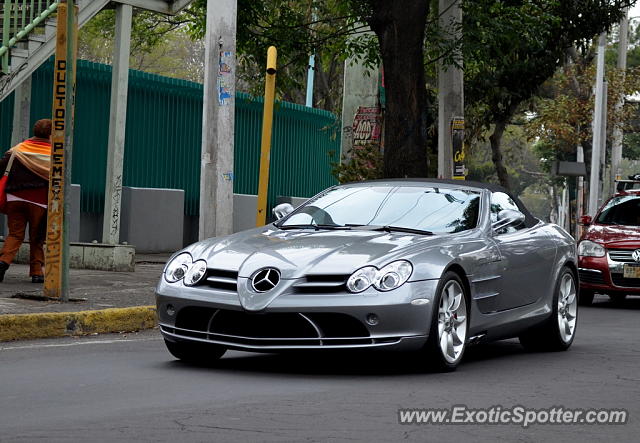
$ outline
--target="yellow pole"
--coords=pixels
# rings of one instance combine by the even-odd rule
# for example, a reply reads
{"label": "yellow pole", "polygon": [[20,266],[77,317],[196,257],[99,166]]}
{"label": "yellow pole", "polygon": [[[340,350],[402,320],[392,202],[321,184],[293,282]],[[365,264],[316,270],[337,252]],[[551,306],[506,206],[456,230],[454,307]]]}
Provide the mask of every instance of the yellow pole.
{"label": "yellow pole", "polygon": [[267,52],[267,62],[263,116],[262,136],[261,143],[260,169],[257,211],[256,226],[263,226],[266,222],[266,211],[268,187],[271,143],[273,119],[273,111],[275,91],[277,51],[275,47],[271,45]]}

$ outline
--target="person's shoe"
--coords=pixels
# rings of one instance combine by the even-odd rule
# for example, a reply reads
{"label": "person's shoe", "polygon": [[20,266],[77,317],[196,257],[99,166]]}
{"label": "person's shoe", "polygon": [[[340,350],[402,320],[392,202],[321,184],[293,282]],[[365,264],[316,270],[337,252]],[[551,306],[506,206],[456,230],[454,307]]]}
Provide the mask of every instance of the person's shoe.
{"label": "person's shoe", "polygon": [[40,275],[33,275],[31,278],[32,283],[44,283],[44,276]]}
{"label": "person's shoe", "polygon": [[0,282],[2,282],[3,281],[6,270],[9,268],[9,264],[5,263],[7,262],[0,261]]}

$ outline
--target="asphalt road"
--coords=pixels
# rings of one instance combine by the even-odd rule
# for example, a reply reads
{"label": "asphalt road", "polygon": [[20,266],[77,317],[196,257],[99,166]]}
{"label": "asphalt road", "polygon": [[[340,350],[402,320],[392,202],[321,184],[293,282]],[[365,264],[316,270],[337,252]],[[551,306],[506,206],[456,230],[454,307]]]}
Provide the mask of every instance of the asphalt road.
{"label": "asphalt road", "polygon": [[[406,358],[399,354],[330,355],[268,355],[228,352],[216,368],[193,367],[174,360],[166,351],[158,332],[0,344],[0,442],[62,441],[332,441],[525,441],[637,441],[640,434],[640,346],[639,333],[640,297],[616,307],[598,298],[595,307],[581,309],[576,341],[569,352],[534,354],[526,353],[515,340],[471,347],[459,371],[448,374],[423,374]],[[627,425],[533,425],[527,428],[517,425],[399,425],[397,408],[448,408],[461,403],[473,408],[521,405],[531,409],[561,406],[568,408],[624,408],[630,413]]]}

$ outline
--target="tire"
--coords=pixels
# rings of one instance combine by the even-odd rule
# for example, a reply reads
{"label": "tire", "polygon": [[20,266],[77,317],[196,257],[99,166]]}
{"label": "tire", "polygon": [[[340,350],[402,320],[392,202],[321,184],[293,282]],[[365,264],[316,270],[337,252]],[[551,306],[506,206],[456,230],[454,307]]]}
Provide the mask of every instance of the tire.
{"label": "tire", "polygon": [[595,294],[593,290],[581,289],[579,292],[579,298],[578,300],[580,305],[585,306],[590,306],[593,302],[593,301]]}
{"label": "tire", "polygon": [[427,369],[438,372],[450,372],[456,369],[463,357],[466,346],[466,341],[468,333],[469,315],[468,295],[461,279],[455,272],[446,272],[440,281],[434,300],[433,310],[428,340],[423,350],[423,354],[426,361]]}
{"label": "tire", "polygon": [[534,327],[522,334],[519,338],[522,345],[525,349],[533,351],[565,351],[570,347],[575,337],[575,332],[577,324],[578,305],[576,279],[575,275],[570,269],[565,267],[561,273],[556,283],[552,300],[552,315],[540,325]]}
{"label": "tire", "polygon": [[626,294],[608,294],[608,296],[612,302],[616,304],[620,304],[624,302],[627,296]]}
{"label": "tire", "polygon": [[165,344],[170,353],[179,360],[189,363],[203,365],[210,365],[218,361],[224,354],[227,350],[222,346],[213,344],[188,342],[184,341],[175,342],[169,341],[165,339]]}

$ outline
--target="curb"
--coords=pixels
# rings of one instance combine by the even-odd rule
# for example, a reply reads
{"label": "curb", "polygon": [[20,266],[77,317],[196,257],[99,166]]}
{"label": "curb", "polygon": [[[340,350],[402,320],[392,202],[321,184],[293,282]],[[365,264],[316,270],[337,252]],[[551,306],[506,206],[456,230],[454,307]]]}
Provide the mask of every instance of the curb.
{"label": "curb", "polygon": [[153,328],[157,323],[156,310],[155,306],[139,306],[133,307],[73,312],[26,314],[10,314],[0,315],[0,342],[6,341],[79,335],[115,332],[130,332]]}

